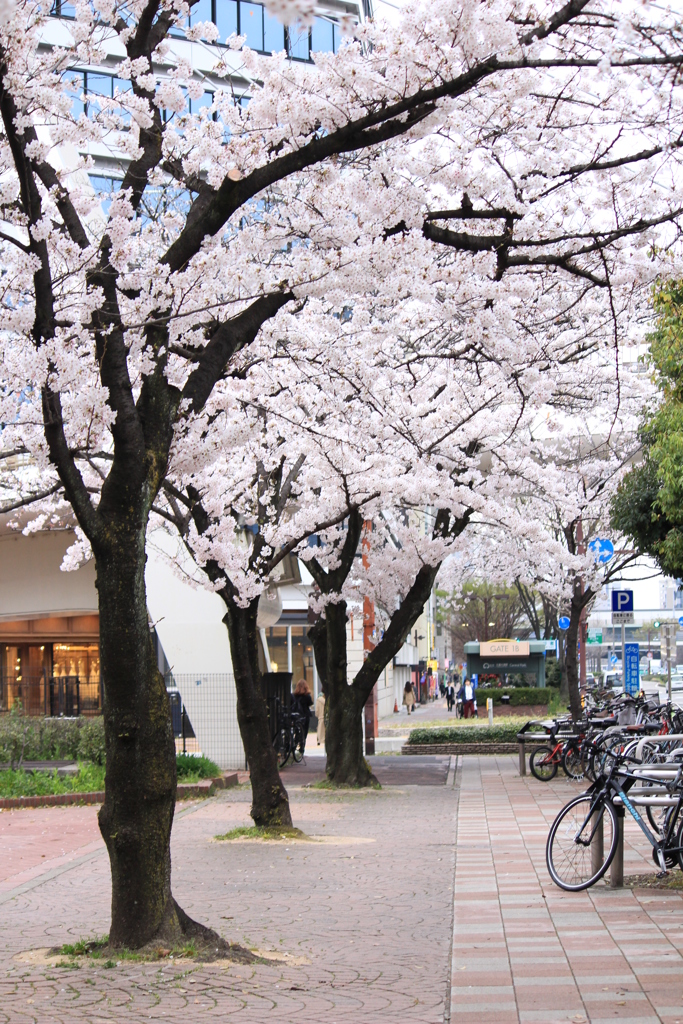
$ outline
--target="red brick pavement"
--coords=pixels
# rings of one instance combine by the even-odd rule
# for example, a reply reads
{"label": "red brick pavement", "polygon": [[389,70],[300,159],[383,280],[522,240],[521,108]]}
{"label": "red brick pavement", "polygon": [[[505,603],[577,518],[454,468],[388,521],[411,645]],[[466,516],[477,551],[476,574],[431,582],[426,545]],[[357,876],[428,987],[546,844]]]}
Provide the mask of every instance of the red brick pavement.
{"label": "red brick pavement", "polygon": [[[514,757],[462,758],[460,798],[458,818],[451,1012],[451,1024],[555,1024],[573,1022],[633,1024],[683,1024],[683,899],[675,894],[647,889],[612,891],[603,881],[586,893],[566,894],[551,883],[544,862],[548,827],[559,809],[579,788],[565,779],[544,785],[531,777],[519,778]],[[654,872],[650,850],[634,822],[626,816],[625,875]]]}

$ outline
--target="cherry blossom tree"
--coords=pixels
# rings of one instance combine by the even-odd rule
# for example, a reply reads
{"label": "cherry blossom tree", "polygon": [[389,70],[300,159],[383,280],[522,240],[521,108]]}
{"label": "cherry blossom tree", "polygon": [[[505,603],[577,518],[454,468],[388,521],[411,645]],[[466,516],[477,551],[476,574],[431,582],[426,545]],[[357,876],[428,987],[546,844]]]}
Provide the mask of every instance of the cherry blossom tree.
{"label": "cherry blossom tree", "polygon": [[[675,18],[657,10],[608,2],[452,4],[446,0],[410,8],[397,27],[368,24],[336,55],[319,55],[312,67],[241,51],[253,87],[248,107],[234,102],[229,60],[217,54],[215,73],[227,83],[209,106],[191,115],[188,104],[205,91],[203,82],[174,50],[168,33],[192,6],[183,0],[114,0],[94,6],[78,0],[68,46],[47,45],[45,5],[16,0],[11,20],[0,26],[0,117],[3,338],[0,409],[5,449],[28,452],[46,481],[34,496],[58,483],[96,560],[107,759],[106,797],[99,818],[113,873],[111,944],[136,947],[154,939],[173,940],[193,926],[171,895],[170,840],[175,794],[175,758],[168,703],[149,637],[144,584],[147,522],[166,480],[179,435],[206,409],[214,390],[267,325],[309,315],[304,303],[324,299],[339,317],[351,305],[356,323],[378,321],[412,294],[428,303],[427,335],[412,334],[406,364],[412,371],[430,345],[435,308],[456,327],[435,353],[448,366],[454,345],[507,365],[542,338],[554,354],[563,344],[568,361],[613,332],[617,350],[621,317],[657,273],[655,255],[675,241],[680,210],[675,197],[681,132],[676,76],[683,60]],[[87,114],[74,115],[74,69],[96,65],[118,53],[117,77],[130,85],[108,99],[89,97]],[[109,196],[95,193],[87,175],[93,151],[103,151],[122,168],[120,188]],[[543,362],[536,361],[537,387],[543,389]]]}

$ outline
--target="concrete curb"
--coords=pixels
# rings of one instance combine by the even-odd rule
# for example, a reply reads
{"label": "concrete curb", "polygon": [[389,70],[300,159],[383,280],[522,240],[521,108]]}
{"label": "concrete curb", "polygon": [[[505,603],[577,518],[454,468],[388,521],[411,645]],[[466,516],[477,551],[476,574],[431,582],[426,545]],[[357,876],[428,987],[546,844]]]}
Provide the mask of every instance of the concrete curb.
{"label": "concrete curb", "polygon": [[[0,798],[0,809],[31,808],[49,806],[62,806],[84,804],[101,804],[104,800],[105,794],[103,790],[95,792],[88,792],[5,798]],[[238,784],[238,772],[227,772],[218,777],[191,784],[178,784],[177,789],[176,801],[195,798],[205,798],[213,795],[218,790],[230,788]]]}
{"label": "concrete curb", "polygon": [[434,744],[405,744],[401,749],[401,755],[416,755],[471,754],[503,754],[518,753],[519,743],[498,742],[500,743],[456,743]]}

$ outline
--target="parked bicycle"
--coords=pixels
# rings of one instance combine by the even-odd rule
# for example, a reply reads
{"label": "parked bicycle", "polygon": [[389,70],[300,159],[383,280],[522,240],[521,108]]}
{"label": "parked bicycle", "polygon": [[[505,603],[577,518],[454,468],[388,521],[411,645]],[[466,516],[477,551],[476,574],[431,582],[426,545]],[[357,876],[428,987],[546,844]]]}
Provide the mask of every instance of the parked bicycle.
{"label": "parked bicycle", "polygon": [[303,758],[305,751],[305,735],[302,716],[294,711],[288,712],[277,699],[277,729],[274,741],[274,745],[276,750],[278,767],[283,768],[288,762],[291,757],[294,762],[299,763]]}
{"label": "parked bicycle", "polygon": [[[613,754],[608,771],[599,776],[587,791],[569,802],[559,813],[550,829],[546,849],[546,862],[551,878],[561,888],[567,891],[579,891],[589,888],[604,876],[615,856],[619,839],[619,817],[626,809],[637,823],[651,846],[654,863],[660,868],[660,877],[677,863],[683,868],[683,764],[680,756],[665,763],[634,765],[632,755]],[[650,818],[650,829],[633,803],[660,808],[660,819]]]}

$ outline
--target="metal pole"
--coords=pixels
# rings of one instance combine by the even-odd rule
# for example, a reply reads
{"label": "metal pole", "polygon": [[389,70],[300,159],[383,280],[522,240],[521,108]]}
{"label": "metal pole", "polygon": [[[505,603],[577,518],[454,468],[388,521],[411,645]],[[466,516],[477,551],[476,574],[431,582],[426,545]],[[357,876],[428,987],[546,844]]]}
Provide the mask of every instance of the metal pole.
{"label": "metal pole", "polygon": [[625,625],[622,621],[621,628],[621,640],[622,662],[622,688],[625,692],[626,683],[625,660]]}
{"label": "metal pole", "polygon": [[492,698],[487,698],[487,705],[489,725],[492,727],[493,725],[493,702]]}
{"label": "metal pole", "polygon": [[624,870],[624,807],[616,807],[618,836],[617,849],[610,870],[610,888],[623,888]]}
{"label": "metal pole", "polygon": [[293,672],[292,642],[292,628],[290,624],[286,628],[287,652],[287,670],[289,673]]}
{"label": "metal pole", "polygon": [[672,698],[671,673],[672,636],[673,627],[668,624],[667,629],[667,685],[668,701],[671,702]]}
{"label": "metal pole", "polygon": [[595,831],[591,845],[591,867],[593,872],[596,873],[602,865],[604,860],[604,817],[597,812],[592,815],[591,823],[591,827],[595,827]]}
{"label": "metal pole", "polygon": [[186,731],[185,726],[186,712],[184,704],[182,704],[181,717],[181,728],[182,736],[183,754],[187,753],[186,752],[186,737],[185,735]]}

